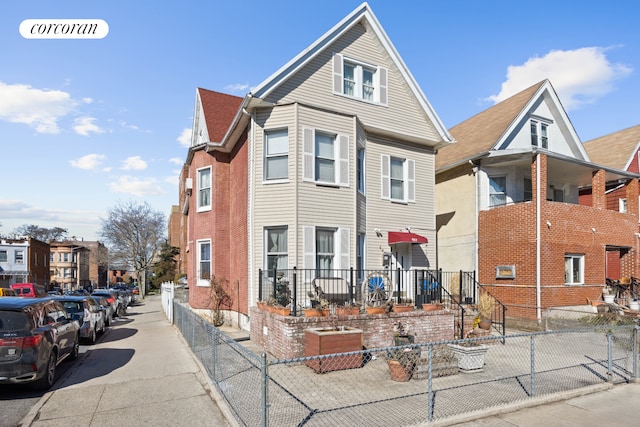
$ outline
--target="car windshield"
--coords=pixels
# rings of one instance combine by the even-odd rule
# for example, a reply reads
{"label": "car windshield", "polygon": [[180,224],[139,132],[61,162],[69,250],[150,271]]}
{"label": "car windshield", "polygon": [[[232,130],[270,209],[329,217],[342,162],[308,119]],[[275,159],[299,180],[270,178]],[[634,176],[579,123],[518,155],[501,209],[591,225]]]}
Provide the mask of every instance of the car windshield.
{"label": "car windshield", "polygon": [[62,304],[66,310],[70,313],[76,313],[84,311],[84,308],[82,304],[78,302],[68,301],[63,301]]}
{"label": "car windshield", "polygon": [[25,313],[16,311],[0,311],[0,331],[10,331],[30,329],[28,317]]}

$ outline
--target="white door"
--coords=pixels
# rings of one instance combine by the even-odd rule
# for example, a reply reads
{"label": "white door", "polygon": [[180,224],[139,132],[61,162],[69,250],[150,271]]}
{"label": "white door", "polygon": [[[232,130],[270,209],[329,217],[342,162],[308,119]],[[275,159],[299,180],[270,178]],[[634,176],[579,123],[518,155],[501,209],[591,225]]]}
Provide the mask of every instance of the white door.
{"label": "white door", "polygon": [[[391,275],[394,279],[393,284],[394,289],[392,290],[395,302],[397,299],[398,280],[400,280],[401,286],[401,295],[403,302],[408,298],[413,298],[413,288],[411,272],[412,262],[412,245],[407,243],[406,243],[392,245],[392,266],[393,271]],[[398,278],[398,271],[400,271],[400,275]]]}

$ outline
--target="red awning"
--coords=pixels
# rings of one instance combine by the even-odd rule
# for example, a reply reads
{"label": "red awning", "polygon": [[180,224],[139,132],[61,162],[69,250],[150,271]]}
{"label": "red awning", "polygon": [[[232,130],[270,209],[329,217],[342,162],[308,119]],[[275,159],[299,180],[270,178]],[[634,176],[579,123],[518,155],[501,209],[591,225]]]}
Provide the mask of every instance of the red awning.
{"label": "red awning", "polygon": [[404,243],[413,244],[423,244],[428,243],[428,239],[425,237],[414,233],[408,232],[388,232],[388,245]]}

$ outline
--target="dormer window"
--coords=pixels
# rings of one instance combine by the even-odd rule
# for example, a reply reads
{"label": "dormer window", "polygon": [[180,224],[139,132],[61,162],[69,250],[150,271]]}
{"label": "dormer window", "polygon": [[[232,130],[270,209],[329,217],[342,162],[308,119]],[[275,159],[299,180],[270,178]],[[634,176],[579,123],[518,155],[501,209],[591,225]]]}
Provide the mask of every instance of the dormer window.
{"label": "dormer window", "polygon": [[340,54],[334,54],[333,73],[334,74],[333,87],[334,93],[374,103],[383,104],[387,105],[387,69],[350,58],[346,58]]}
{"label": "dormer window", "polygon": [[548,124],[537,120],[531,120],[530,124],[531,134],[531,145],[534,146],[543,148],[548,150]]}

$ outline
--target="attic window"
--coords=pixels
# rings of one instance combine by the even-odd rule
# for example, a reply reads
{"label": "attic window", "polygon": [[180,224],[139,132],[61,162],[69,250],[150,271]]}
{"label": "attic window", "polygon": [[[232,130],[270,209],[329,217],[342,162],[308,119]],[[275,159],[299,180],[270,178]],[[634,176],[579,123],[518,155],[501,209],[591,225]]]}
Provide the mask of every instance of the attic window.
{"label": "attic window", "polygon": [[548,149],[548,124],[537,120],[531,120],[530,124],[531,134],[531,146],[538,146],[545,149]]}
{"label": "attic window", "polygon": [[334,93],[373,103],[382,104],[387,104],[387,69],[382,67],[343,57],[341,54],[334,54],[333,63],[333,89]]}

